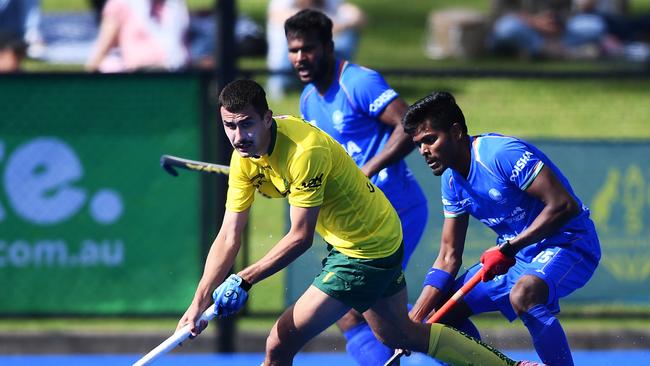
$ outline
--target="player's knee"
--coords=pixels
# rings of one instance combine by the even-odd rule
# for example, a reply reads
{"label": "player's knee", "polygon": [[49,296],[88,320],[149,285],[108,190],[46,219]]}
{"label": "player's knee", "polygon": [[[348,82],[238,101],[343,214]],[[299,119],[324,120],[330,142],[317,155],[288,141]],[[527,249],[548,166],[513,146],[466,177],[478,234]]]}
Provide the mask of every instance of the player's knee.
{"label": "player's knee", "polygon": [[548,288],[545,282],[541,279],[535,276],[528,275],[520,278],[510,292],[509,298],[515,312],[519,315],[538,304],[544,304],[548,296]]}
{"label": "player's knee", "polygon": [[266,350],[267,355],[271,356],[271,357],[279,352],[281,347],[281,343],[279,339],[279,338],[272,334],[267,337],[266,342],[266,347],[265,352]]}
{"label": "player's knee", "polygon": [[275,334],[271,334],[267,337],[266,344],[266,355],[268,360],[275,362],[286,359],[291,353],[287,346],[285,342],[282,342],[280,338]]}

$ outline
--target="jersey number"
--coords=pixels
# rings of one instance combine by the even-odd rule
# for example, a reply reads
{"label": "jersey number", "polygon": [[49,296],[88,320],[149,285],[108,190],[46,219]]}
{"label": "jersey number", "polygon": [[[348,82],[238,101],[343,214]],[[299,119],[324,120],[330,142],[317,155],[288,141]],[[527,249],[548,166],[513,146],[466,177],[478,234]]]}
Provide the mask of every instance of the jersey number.
{"label": "jersey number", "polygon": [[546,250],[541,252],[535,257],[533,261],[536,262],[542,263],[546,263],[551,260],[556,253],[552,250]]}

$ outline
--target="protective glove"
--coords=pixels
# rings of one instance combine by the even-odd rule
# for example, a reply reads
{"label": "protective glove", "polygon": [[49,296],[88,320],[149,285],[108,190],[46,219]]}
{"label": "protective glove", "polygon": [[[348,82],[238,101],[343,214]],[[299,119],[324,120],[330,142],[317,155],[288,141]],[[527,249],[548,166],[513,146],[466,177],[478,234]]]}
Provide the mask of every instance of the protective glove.
{"label": "protective glove", "polygon": [[231,274],[213,293],[213,298],[215,305],[215,312],[218,316],[225,317],[235,314],[243,307],[248,297],[248,290],[250,289],[251,285],[236,274]]}
{"label": "protective glove", "polygon": [[516,262],[515,258],[506,255],[501,252],[498,247],[492,247],[484,252],[480,257],[480,261],[483,265],[484,272],[482,276],[482,281],[486,282],[492,280],[495,276],[505,274]]}

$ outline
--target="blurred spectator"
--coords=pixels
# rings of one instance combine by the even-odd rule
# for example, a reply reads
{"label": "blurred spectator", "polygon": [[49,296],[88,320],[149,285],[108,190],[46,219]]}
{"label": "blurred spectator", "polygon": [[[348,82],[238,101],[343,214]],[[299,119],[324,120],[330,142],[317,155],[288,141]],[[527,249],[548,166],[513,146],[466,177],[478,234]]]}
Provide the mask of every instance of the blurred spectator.
{"label": "blurred spectator", "polygon": [[292,73],[293,69],[288,59],[287,41],[284,30],[284,21],[302,9],[312,8],[322,11],[333,21],[333,33],[336,57],[348,60],[353,60],[357,49],[360,31],[365,24],[365,17],[361,9],[354,5],[340,0],[271,0],[268,7],[267,22],[267,41],[268,45],[267,58],[267,66],[271,72],[280,74],[269,77],[266,89],[270,99],[277,100],[283,98],[286,89],[291,86],[300,87]]}
{"label": "blurred spectator", "polygon": [[595,38],[589,39],[584,39],[580,41],[589,41],[597,45],[600,55],[608,57],[620,57],[635,61],[646,61],[650,56],[650,47],[647,42],[650,41],[650,16],[646,14],[631,16],[627,13],[627,1],[623,0],[574,0],[574,6],[576,14],[567,25],[570,33],[578,37],[585,37],[584,33]]}
{"label": "blurred spectator", "polygon": [[22,37],[17,34],[0,30],[0,73],[11,73],[20,71],[20,65],[25,53],[27,46]]}
{"label": "blurred spectator", "polygon": [[510,54],[514,53],[524,57],[536,58],[541,57],[561,57],[565,55],[565,48],[562,42],[562,37],[564,33],[564,28],[571,11],[571,0],[492,0],[492,14],[494,22],[489,46],[496,52]]}
{"label": "blurred spectator", "polygon": [[[580,50],[583,50],[584,56],[591,57],[599,56],[599,45],[604,42],[608,35],[608,31],[606,21],[602,13],[596,11],[596,7],[597,3],[605,3],[604,1],[592,0],[574,0],[572,5],[573,7],[573,14],[567,21],[565,34],[566,34],[565,42],[570,52],[576,56],[580,56]],[[615,11],[612,9],[607,9],[607,11]],[[572,48],[575,51],[571,52]]]}
{"label": "blurred spectator", "polygon": [[612,57],[624,56],[629,59],[640,60],[646,59],[649,52],[646,44],[637,42],[636,38],[640,32],[647,31],[650,18],[646,17],[631,18],[626,16],[627,0],[494,0],[493,5],[494,26],[489,43],[491,48],[498,53],[516,53],[526,58],[586,58],[591,59],[605,56]]}
{"label": "blurred spectator", "polygon": [[[216,42],[216,27],[215,14],[210,10],[204,10],[193,14],[190,24],[189,38],[190,44],[190,56],[193,66],[201,68],[210,68],[214,67],[214,55]],[[264,56],[267,51],[267,46],[263,27],[258,24],[251,18],[245,15],[239,15],[235,24],[234,34],[237,51],[237,56]]]}
{"label": "blurred spectator", "polygon": [[[88,71],[115,72],[145,70],[165,70],[172,71],[180,69],[186,66],[189,60],[189,54],[186,43],[186,39],[189,22],[189,13],[184,0],[108,0],[103,10],[99,34],[92,54],[86,65]],[[119,54],[109,53],[114,46]]]}
{"label": "blurred spectator", "polygon": [[0,0],[0,31],[4,31],[15,35],[21,38],[26,42],[28,55],[33,58],[39,58],[43,56],[45,52],[45,46],[40,29],[40,21],[41,17],[39,0]]}

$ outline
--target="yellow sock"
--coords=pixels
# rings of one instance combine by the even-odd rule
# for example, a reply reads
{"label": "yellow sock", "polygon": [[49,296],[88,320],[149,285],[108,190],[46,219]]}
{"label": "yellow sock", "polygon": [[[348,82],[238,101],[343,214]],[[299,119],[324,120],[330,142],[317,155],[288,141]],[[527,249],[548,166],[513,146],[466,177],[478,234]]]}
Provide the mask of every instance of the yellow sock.
{"label": "yellow sock", "polygon": [[427,354],[439,360],[454,366],[458,365],[469,366],[513,366],[517,363],[494,348],[472,337],[450,327],[440,324],[432,324],[428,350]]}

